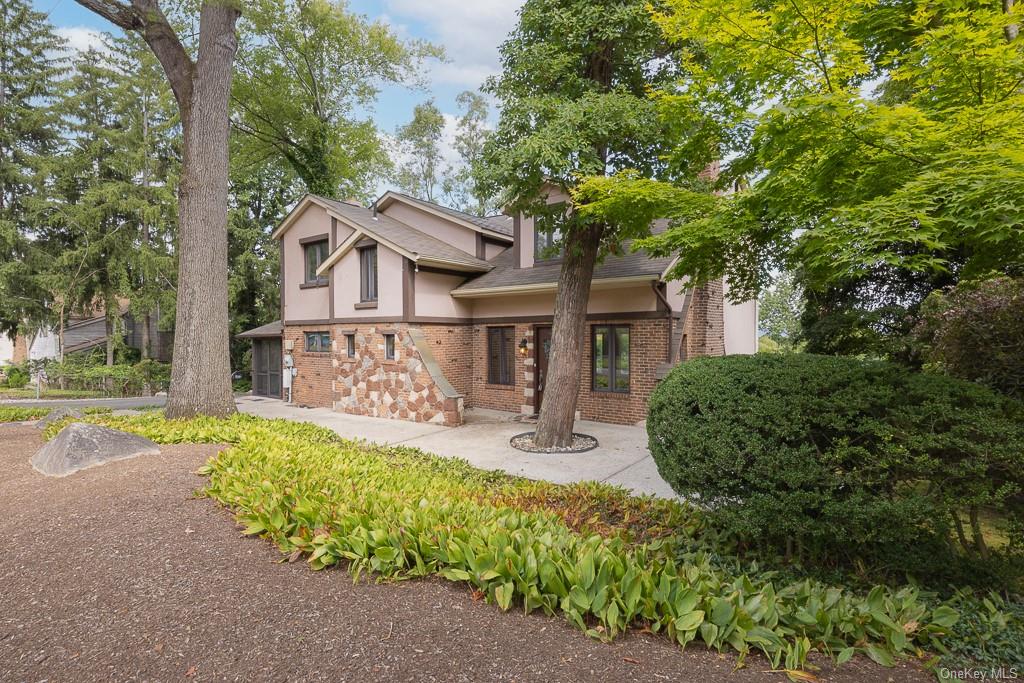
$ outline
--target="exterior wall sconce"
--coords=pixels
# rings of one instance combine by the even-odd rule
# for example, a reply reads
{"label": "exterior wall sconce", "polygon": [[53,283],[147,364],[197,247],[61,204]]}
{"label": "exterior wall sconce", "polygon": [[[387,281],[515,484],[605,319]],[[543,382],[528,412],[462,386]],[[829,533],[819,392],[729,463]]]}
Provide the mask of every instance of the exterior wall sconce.
{"label": "exterior wall sconce", "polygon": [[523,338],[520,342],[518,346],[519,352],[522,357],[527,357],[529,352],[527,338]]}

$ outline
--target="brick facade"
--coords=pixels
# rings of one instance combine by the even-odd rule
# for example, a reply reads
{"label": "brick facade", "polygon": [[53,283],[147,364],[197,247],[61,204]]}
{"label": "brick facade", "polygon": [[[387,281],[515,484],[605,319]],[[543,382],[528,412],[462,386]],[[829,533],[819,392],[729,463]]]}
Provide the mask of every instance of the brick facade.
{"label": "brick facade", "polygon": [[[293,402],[302,406],[327,407],[345,413],[455,425],[461,424],[463,408],[475,407],[530,414],[535,410],[536,373],[534,340],[537,326],[550,325],[550,320],[485,324],[425,324],[391,323],[285,326],[284,340],[292,342],[291,352],[298,372],[293,381]],[[672,329],[667,313],[662,317],[611,317],[587,322],[577,411],[582,419],[632,425],[646,418],[648,400],[657,383],[657,370],[667,361]],[[592,327],[610,324],[630,327],[630,386],[628,394],[593,390],[592,384]],[[720,281],[695,290],[683,338],[688,358],[724,354],[724,293]],[[488,328],[512,326],[515,351],[514,385],[488,384]],[[442,376],[461,397],[448,397],[428,370],[421,353],[409,331],[417,330]],[[331,352],[306,352],[304,333],[330,331],[332,344]],[[395,361],[384,359],[384,333],[396,334]],[[355,334],[356,357],[348,357],[346,334]],[[527,354],[519,351],[522,340],[526,341]]]}

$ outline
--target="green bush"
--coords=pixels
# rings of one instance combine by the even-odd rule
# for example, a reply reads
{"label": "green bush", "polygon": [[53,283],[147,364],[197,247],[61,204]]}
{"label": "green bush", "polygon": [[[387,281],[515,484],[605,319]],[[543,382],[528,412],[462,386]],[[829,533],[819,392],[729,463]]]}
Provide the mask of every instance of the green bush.
{"label": "green bush", "polygon": [[964,283],[950,290],[931,293],[922,306],[921,319],[912,336],[917,352],[932,366],[953,376],[982,383],[1015,398],[1024,399],[1024,278],[999,277],[978,283]]}
{"label": "green bush", "polygon": [[20,389],[26,387],[29,382],[29,375],[24,369],[14,366],[7,370],[6,377],[7,377],[6,382],[8,388],[15,389]]}
{"label": "green bush", "polygon": [[[248,533],[268,538],[293,561],[305,557],[314,570],[344,564],[357,576],[367,571],[398,579],[436,575],[468,585],[500,608],[560,614],[594,638],[611,639],[629,628],[647,628],[684,646],[697,639],[718,650],[763,651],[775,667],[802,668],[810,651],[822,652],[843,663],[858,651],[887,666],[899,655],[915,656],[919,647],[938,648],[959,615],[946,605],[931,605],[915,587],[891,589],[880,586],[861,594],[811,581],[782,582],[773,571],[730,572],[706,550],[689,553],[679,562],[680,546],[694,539],[666,537],[649,542],[574,528],[563,511],[523,502],[556,501],[577,488],[530,481],[476,469],[463,461],[432,456],[413,449],[342,440],[331,431],[306,424],[238,415],[226,420],[169,421],[154,413],[135,417],[105,417],[92,420],[165,443],[196,441],[233,444],[199,471],[210,479],[205,493],[233,511]],[[591,484],[587,495],[602,496],[605,505],[648,507],[687,535],[704,529],[700,511],[676,501],[632,498],[620,489]]]}
{"label": "green bush", "polygon": [[[965,553],[975,554],[970,567],[997,566],[981,531],[980,512],[1017,515],[1012,502],[1024,485],[1024,406],[980,386],[938,375],[913,373],[889,363],[805,354],[761,355],[697,359],[675,368],[652,395],[647,423],[651,450],[662,476],[681,495],[706,505],[713,520],[753,547],[817,565],[870,568],[887,573],[909,573],[943,582],[955,575]],[[965,547],[954,553],[954,529]]]}

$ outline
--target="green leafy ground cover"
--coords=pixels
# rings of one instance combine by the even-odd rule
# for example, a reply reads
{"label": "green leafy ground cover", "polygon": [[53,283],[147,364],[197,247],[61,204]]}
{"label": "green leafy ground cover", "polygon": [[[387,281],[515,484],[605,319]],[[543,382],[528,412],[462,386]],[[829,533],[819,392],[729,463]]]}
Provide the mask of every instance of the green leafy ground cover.
{"label": "green leafy ground cover", "polygon": [[[51,412],[52,408],[45,407],[0,406],[0,423],[5,422],[21,422],[41,419],[46,416]],[[111,408],[99,407],[87,407],[82,410],[83,414],[88,415],[107,414],[111,412]]]}
{"label": "green leafy ground cover", "polygon": [[[199,471],[210,479],[204,493],[233,511],[247,533],[268,538],[293,561],[304,558],[314,570],[342,564],[357,578],[365,572],[396,579],[436,575],[467,584],[503,610],[514,608],[562,615],[592,637],[609,640],[631,627],[662,633],[684,646],[696,640],[721,651],[734,650],[742,658],[752,651],[762,651],[775,666],[793,670],[807,666],[809,652],[821,652],[842,663],[859,652],[886,666],[902,656],[920,657],[947,649],[943,643],[958,623],[959,612],[911,586],[857,592],[807,579],[793,581],[755,566],[723,561],[722,541],[705,523],[699,510],[673,501],[631,497],[622,490],[600,485],[559,486],[476,469],[464,461],[441,458],[410,448],[384,447],[341,439],[331,431],[307,424],[237,415],[225,420],[167,421],[157,412],[134,416],[92,416],[92,421],[145,436],[159,443],[205,442],[231,445]],[[62,427],[58,424],[47,429],[50,437]]]}

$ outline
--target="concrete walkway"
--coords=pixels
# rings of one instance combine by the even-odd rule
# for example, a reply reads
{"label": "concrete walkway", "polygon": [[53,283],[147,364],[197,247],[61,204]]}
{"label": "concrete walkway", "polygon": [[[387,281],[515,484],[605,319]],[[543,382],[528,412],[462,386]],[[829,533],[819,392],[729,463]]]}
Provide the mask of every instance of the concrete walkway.
{"label": "concrete walkway", "polygon": [[342,414],[323,408],[299,408],[275,399],[246,396],[235,399],[240,411],[268,418],[281,418],[309,422],[329,428],[345,438],[364,439],[379,443],[413,446],[442,456],[462,458],[483,469],[498,469],[518,476],[561,483],[581,481],[600,481],[624,487],[636,493],[674,498],[672,490],[660,476],[647,448],[647,436],[644,428],[583,421],[576,423],[575,430],[598,438],[599,447],[586,453],[558,455],[526,453],[510,447],[511,436],[534,429],[533,425],[512,421],[516,414],[482,409],[467,409],[465,425],[454,427]]}

